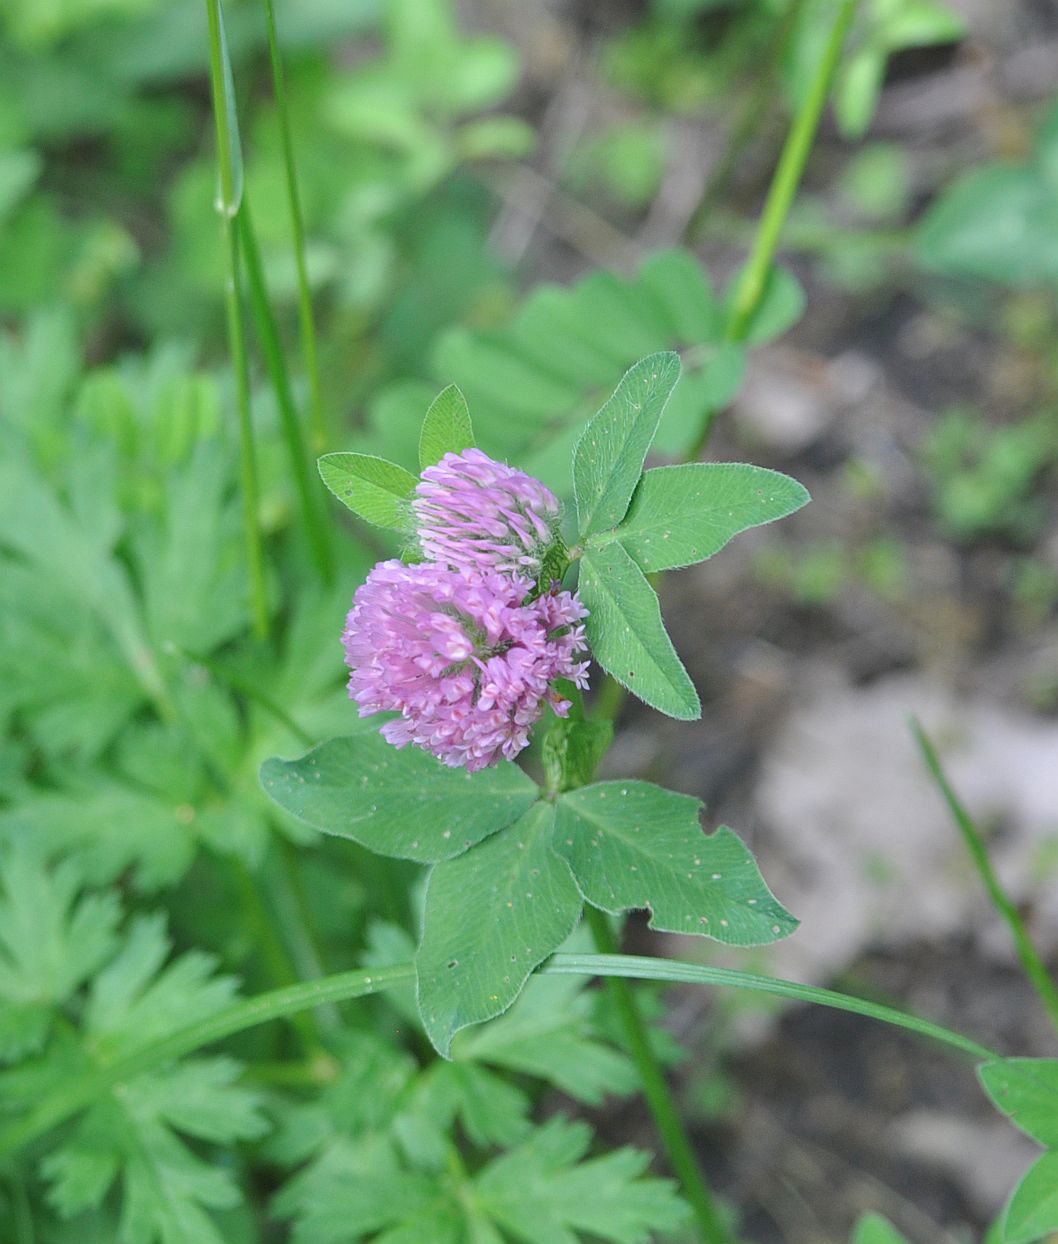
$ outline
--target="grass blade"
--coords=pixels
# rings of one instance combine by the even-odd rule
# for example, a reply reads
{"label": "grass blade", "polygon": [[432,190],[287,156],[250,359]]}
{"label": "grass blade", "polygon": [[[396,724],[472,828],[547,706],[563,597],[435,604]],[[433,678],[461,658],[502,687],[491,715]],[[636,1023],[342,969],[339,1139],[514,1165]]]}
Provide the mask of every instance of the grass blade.
{"label": "grass blade", "polygon": [[1027,977],[1035,989],[1054,1027],[1058,1032],[1058,991],[1030,937],[1018,910],[1003,888],[989,858],[983,835],[959,799],[947,778],[934,746],[917,719],[912,718],[911,727],[933,780],[944,799],[995,908],[1010,928],[1017,952]]}
{"label": "grass blade", "polygon": [[323,495],[310,468],[310,456],[302,434],[301,423],[295,405],[278,330],[269,300],[248,199],[244,194],[236,220],[246,267],[250,300],[265,363],[276,399],[302,514],[310,546],[321,577],[329,586],[334,580],[334,559],[329,527],[322,514]]}
{"label": "grass blade", "polygon": [[310,439],[315,454],[321,453],[327,447],[327,430],[319,375],[316,330],[307,269],[304,227],[296,169],[283,66],[279,47],[273,0],[262,0],[265,10],[273,85],[280,133],[297,274],[300,335],[310,393]]}
{"label": "grass blade", "polygon": [[238,234],[235,221],[242,195],[242,164],[239,146],[233,79],[224,30],[220,0],[206,0],[209,23],[211,80],[219,172],[218,210],[220,214],[225,247],[226,277],[225,284],[228,337],[236,383],[240,449],[240,478],[243,506],[245,539],[250,577],[252,615],[255,633],[262,638],[267,636],[269,627],[262,538],[259,525],[257,472],[250,399],[250,388],[241,292],[241,270]]}

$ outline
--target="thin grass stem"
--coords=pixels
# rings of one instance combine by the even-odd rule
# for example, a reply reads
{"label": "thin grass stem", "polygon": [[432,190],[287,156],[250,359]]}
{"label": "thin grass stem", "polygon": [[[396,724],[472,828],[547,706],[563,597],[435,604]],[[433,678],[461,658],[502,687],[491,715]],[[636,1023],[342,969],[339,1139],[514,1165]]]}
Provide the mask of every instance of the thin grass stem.
{"label": "thin grass stem", "polygon": [[[658,1060],[651,1045],[647,1028],[629,981],[619,975],[607,978],[607,988],[624,1031],[646,1100],[674,1172],[679,1180],[684,1195],[693,1212],[700,1236],[708,1244],[729,1244],[732,1238],[701,1168]],[[613,955],[618,947],[605,915],[588,904],[584,911],[597,949],[602,955]]]}
{"label": "thin grass stem", "polygon": [[1002,886],[989,857],[983,835],[950,784],[933,744],[917,719],[912,718],[911,727],[928,769],[949,810],[994,907],[1008,925],[1019,957],[1027,977],[1037,993],[1054,1028],[1058,1033],[1058,990],[1028,933],[1019,911]]}
{"label": "thin grass stem", "polygon": [[262,639],[268,635],[269,622],[262,536],[259,525],[258,484],[250,396],[250,387],[241,291],[241,270],[238,233],[235,221],[242,193],[242,176],[234,109],[232,79],[219,0],[206,0],[209,24],[211,85],[216,135],[219,182],[218,210],[221,218],[226,269],[225,290],[228,338],[235,378],[240,448],[240,479],[254,632]]}
{"label": "thin grass stem", "polygon": [[296,168],[284,71],[280,52],[273,0],[262,0],[266,17],[273,86],[280,133],[297,274],[300,335],[310,394],[310,440],[316,454],[325,451],[328,441],[326,419],[319,374],[316,329],[308,275],[304,226]]}
{"label": "thin grass stem", "polygon": [[[416,977],[413,963],[405,963],[382,968],[349,971],[267,992],[235,1003],[209,1017],[185,1027],[93,1071],[46,1098],[25,1116],[0,1130],[0,1158],[17,1150],[74,1115],[116,1084],[260,1024],[292,1016],[304,1010],[340,1003],[412,983]],[[729,987],[816,1004],[886,1023],[948,1046],[981,1061],[999,1061],[1003,1056],[962,1034],[906,1012],[830,990],[768,976],[674,960],[611,954],[579,955],[561,953],[554,955],[537,970],[544,975],[556,974],[655,980],[664,982]]]}
{"label": "thin grass stem", "polygon": [[269,299],[248,198],[244,192],[237,217],[240,241],[245,262],[249,295],[263,356],[275,396],[296,490],[311,551],[321,577],[329,585],[334,581],[334,557],[329,528],[322,511],[323,491],[314,472],[310,470],[310,457],[295,404],[281,341]]}

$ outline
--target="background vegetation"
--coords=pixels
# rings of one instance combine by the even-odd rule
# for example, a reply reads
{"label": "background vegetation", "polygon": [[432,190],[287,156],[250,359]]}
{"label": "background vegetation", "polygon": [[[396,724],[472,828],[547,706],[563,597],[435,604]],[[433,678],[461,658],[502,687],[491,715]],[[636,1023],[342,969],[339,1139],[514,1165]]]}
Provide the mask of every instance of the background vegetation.
{"label": "background vegetation", "polygon": [[[914,1006],[1000,1047],[1044,1055],[1051,1041],[923,777],[903,716],[918,711],[939,737],[1045,953],[1058,947],[1055,678],[1058,205],[1058,18],[1045,4],[862,0],[835,81],[831,108],[780,241],[783,261],[740,340],[728,333],[731,279],[748,247],[788,124],[809,90],[835,10],[829,0],[520,5],[420,0],[301,0],[276,6],[289,112],[277,111],[265,10],[254,0],[225,8],[238,128],[227,193],[241,193],[248,364],[263,578],[253,583],[244,548],[238,374],[229,357],[206,6],[157,0],[8,0],[0,13],[0,913],[0,1121],[79,1084],[141,1043],[220,1011],[234,995],[407,958],[416,930],[416,870],[313,836],[267,801],[257,782],[261,760],[358,727],[344,690],[338,633],[354,587],[390,546],[386,533],[340,518],[314,477],[290,468],[292,416],[309,449],[378,452],[414,470],[422,412],[443,385],[462,386],[481,445],[562,489],[582,420],[640,355],[680,347],[686,372],[658,436],[659,462],[695,454],[704,411],[715,416],[707,457],[772,465],[806,482],[816,503],[666,589],[665,612],[707,708],[702,723],[678,727],[630,706],[621,716],[611,772],[665,780],[746,830],[775,889],[804,927],[759,965]],[[537,981],[509,1016],[458,1041],[455,1063],[434,1061],[403,994],[304,1013],[134,1079],[6,1161],[0,1182],[2,1241],[460,1241],[462,1203],[481,1243],[678,1237],[686,1219],[642,1152],[656,1147],[607,995],[558,976]],[[845,1017],[669,992],[659,1040],[707,1164],[750,1240],[845,1241],[862,1211],[883,1211],[911,1240],[979,1239],[1034,1150],[991,1127],[968,1071]],[[316,333],[307,337],[284,158],[289,120]],[[680,957],[724,958],[681,943]]]}

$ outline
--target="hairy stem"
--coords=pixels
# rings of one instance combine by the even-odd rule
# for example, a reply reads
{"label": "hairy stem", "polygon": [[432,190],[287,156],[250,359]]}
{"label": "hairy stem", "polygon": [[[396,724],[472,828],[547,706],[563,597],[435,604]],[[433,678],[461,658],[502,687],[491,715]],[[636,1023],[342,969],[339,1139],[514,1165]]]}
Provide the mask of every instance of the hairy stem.
{"label": "hairy stem", "polygon": [[[708,1244],[729,1244],[731,1237],[700,1167],[672,1094],[650,1042],[647,1028],[628,980],[617,975],[607,978],[607,987],[627,1039],[645,1097],[673,1169],[679,1180],[684,1194],[693,1211],[701,1238]],[[596,947],[601,955],[613,956],[618,947],[605,915],[588,904],[585,913]]]}
{"label": "hairy stem", "polygon": [[1002,886],[989,857],[983,835],[957,796],[946,775],[933,744],[916,718],[912,718],[911,727],[930,773],[948,808],[989,895],[991,902],[1010,928],[1017,952],[1025,972],[1036,991],[1054,1027],[1058,1033],[1058,990],[1028,933],[1019,911]]}

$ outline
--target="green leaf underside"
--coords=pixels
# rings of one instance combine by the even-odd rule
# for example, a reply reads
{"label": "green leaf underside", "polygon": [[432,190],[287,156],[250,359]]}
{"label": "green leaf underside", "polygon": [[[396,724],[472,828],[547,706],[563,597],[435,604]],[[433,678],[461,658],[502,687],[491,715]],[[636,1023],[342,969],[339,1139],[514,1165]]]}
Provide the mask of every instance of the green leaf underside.
{"label": "green leaf underside", "polygon": [[596,547],[618,539],[644,572],[654,572],[686,566],[710,558],[741,531],[777,520],[799,509],[811,498],[802,485],[779,472],[744,464],[697,463],[651,469],[642,476],[624,521],[613,531],[592,536],[588,544]]}
{"label": "green leaf underside", "polygon": [[681,720],[696,720],[702,712],[698,695],[665,630],[656,593],[622,545],[615,542],[603,547],[589,549],[582,558],[579,585],[581,599],[590,612],[585,624],[593,655],[603,668],[642,701],[668,715]]}
{"label": "green leaf underside", "polygon": [[337,452],[321,456],[317,462],[322,481],[340,502],[360,517],[376,526],[403,530],[407,527],[408,501],[414,493],[417,482],[416,477],[399,465],[375,456],[350,452]]}
{"label": "green leaf underside", "polygon": [[750,852],[731,830],[723,826],[707,837],[699,826],[700,801],[641,781],[603,782],[559,797],[553,848],[568,862],[585,900],[610,913],[647,908],[651,910],[650,928],[703,935],[728,944],[744,946],[768,944],[792,933],[798,923],[770,893]]}
{"label": "green leaf underside", "polygon": [[549,850],[554,807],[538,802],[513,826],[457,859],[437,865],[431,872],[426,894],[422,941],[416,956],[418,1002],[426,1033],[439,1052],[447,1058],[454,1033],[467,1025],[487,1020],[505,1011],[520,993],[531,972],[565,940],[581,915],[581,896],[565,862]]}
{"label": "green leaf underside", "polygon": [[876,1214],[867,1214],[861,1218],[857,1224],[850,1244],[908,1244],[906,1237],[896,1230],[886,1219]]}
{"label": "green leaf underside", "polygon": [[977,1070],[984,1089],[997,1108],[1025,1133],[1045,1146],[1058,1149],[1058,1059],[1011,1058],[981,1065]]}
{"label": "green leaf underside", "polygon": [[628,370],[612,396],[589,422],[574,447],[573,466],[574,487],[581,537],[615,526],[625,516],[666,403],[679,378],[681,367],[679,356],[673,352],[649,355]]}
{"label": "green leaf underside", "polygon": [[1029,1244],[1058,1229],[1058,1152],[1049,1152],[1042,1155],[1024,1176],[1013,1194],[1004,1219],[1004,1244]]}
{"label": "green leaf underside", "polygon": [[518,819],[537,800],[538,788],[524,772],[509,761],[471,775],[464,769],[449,768],[417,747],[395,748],[376,733],[330,740],[296,760],[268,759],[261,768],[262,788],[284,809],[320,831],[351,839],[379,854],[423,862],[448,860]]}
{"label": "green leaf underside", "polygon": [[445,388],[434,400],[428,409],[422,425],[418,449],[420,466],[423,470],[437,463],[449,452],[459,453],[476,445],[467,402],[459,388],[453,384]]}

